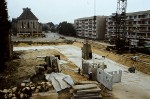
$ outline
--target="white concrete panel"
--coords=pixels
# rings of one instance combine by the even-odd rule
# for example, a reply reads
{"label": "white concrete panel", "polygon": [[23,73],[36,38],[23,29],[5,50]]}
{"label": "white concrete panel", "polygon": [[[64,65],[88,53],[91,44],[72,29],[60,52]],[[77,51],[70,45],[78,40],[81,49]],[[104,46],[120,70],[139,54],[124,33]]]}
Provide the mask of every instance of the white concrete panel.
{"label": "white concrete panel", "polygon": [[113,76],[110,74],[106,72],[101,69],[97,69],[97,81],[104,85],[104,86],[110,90],[112,90],[113,80]]}

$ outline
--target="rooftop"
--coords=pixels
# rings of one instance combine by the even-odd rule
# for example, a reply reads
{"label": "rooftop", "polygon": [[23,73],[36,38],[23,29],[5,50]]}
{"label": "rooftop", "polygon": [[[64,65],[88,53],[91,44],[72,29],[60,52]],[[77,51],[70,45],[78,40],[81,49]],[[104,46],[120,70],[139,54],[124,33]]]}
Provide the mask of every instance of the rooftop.
{"label": "rooftop", "polygon": [[38,20],[38,18],[32,13],[30,8],[26,7],[28,8],[23,8],[23,13],[17,18],[20,20],[27,20],[25,19],[34,20]]}

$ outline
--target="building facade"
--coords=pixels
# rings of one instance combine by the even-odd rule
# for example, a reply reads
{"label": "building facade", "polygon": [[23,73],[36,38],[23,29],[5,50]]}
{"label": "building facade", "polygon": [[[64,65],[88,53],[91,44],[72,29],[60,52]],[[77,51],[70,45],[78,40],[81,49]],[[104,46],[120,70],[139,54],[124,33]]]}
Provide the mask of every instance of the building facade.
{"label": "building facade", "polygon": [[[150,40],[150,10],[146,11],[144,11],[129,13],[126,14],[126,34],[125,34],[128,39],[143,39]],[[113,16],[116,14],[113,14],[107,18],[106,21],[106,36],[105,34],[106,39],[112,38],[115,37],[116,33],[115,35],[116,27],[115,20],[113,20]]]}
{"label": "building facade", "polygon": [[81,18],[74,20],[74,24],[77,32],[77,36],[81,37],[86,38],[94,39],[103,40],[105,36],[106,24],[106,16],[94,16],[90,17],[87,17]]}
{"label": "building facade", "polygon": [[38,22],[38,18],[32,13],[30,8],[23,8],[23,13],[17,18],[13,18],[12,21],[12,27],[13,33],[18,35],[21,34],[30,34],[30,36],[35,34],[39,34],[42,33],[42,27],[40,23]]}

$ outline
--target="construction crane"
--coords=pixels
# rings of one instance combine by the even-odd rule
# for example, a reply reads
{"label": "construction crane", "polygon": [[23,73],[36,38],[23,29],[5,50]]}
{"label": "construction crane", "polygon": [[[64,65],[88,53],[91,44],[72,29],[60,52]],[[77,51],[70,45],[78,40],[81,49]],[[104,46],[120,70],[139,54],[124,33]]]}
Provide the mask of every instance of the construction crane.
{"label": "construction crane", "polygon": [[116,34],[115,43],[117,51],[117,52],[121,54],[124,50],[126,42],[126,32],[127,34],[126,27],[126,12],[127,4],[127,0],[118,0],[117,3],[117,10],[115,15],[114,18],[116,26],[116,32],[115,30]]}

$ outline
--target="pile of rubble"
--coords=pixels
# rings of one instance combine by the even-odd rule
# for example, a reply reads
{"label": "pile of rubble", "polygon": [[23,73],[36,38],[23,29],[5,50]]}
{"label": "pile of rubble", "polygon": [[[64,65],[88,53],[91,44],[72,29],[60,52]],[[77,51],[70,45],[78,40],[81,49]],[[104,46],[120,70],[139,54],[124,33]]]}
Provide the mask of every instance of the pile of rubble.
{"label": "pile of rubble", "polygon": [[79,85],[75,85],[71,88],[73,88],[70,92],[72,95],[72,99],[101,99],[102,97],[100,93],[101,89],[99,87],[98,83],[95,81],[83,81],[79,83],[77,84]]}
{"label": "pile of rubble", "polygon": [[27,99],[31,97],[32,95],[32,93],[46,92],[52,89],[52,84],[49,82],[42,82],[38,84],[34,84],[31,82],[27,82],[29,83],[20,83],[22,84],[17,87],[15,87],[8,89],[0,90],[0,99]]}

